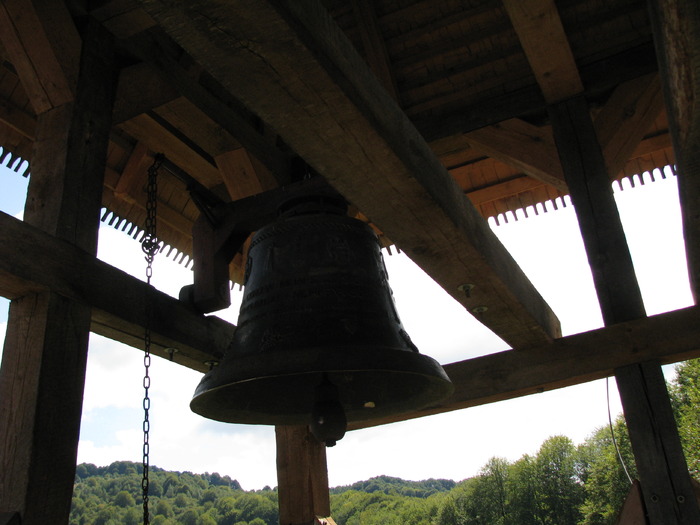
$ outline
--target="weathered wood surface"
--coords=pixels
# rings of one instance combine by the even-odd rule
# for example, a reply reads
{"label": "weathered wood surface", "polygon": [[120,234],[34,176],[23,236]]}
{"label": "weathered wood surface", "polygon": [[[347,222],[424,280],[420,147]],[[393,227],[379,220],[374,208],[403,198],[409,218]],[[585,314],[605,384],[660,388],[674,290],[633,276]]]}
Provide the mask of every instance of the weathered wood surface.
{"label": "weathered wood surface", "polygon": [[623,83],[617,88],[595,119],[594,124],[597,136],[601,146],[608,175],[613,178],[619,173],[641,143],[645,134],[663,109],[663,99],[661,91],[661,85],[658,74],[652,74]]}
{"label": "weathered wood surface", "polygon": [[[92,331],[142,350],[145,313],[145,299],[148,287],[145,283],[91,256],[85,252],[5,214],[0,214],[0,294],[11,299],[42,290],[50,290],[84,304],[92,306]],[[208,370],[207,361],[220,359],[232,338],[234,327],[216,317],[199,315],[183,303],[161,292],[155,291],[151,296],[154,303],[154,309],[152,342],[154,355],[166,356],[168,348],[178,348],[177,361],[184,366],[201,371]],[[44,253],[52,253],[51,257],[45,258]]]}
{"label": "weathered wood surface", "polygon": [[[51,290],[21,296],[11,302],[0,379],[0,482],[0,510],[20,512],[22,524],[68,523],[75,472],[91,315],[90,305],[58,294]],[[74,245],[89,253],[96,253],[100,204],[116,77],[113,37],[97,24],[88,23],[84,30],[77,87],[74,100],[71,91],[61,90],[63,98],[51,99],[51,106],[39,115],[25,215],[25,220],[70,246]],[[70,63],[74,50],[68,43],[75,29],[71,24],[63,28],[58,12],[56,30],[66,31],[65,47],[39,39],[28,59],[37,72],[45,65],[46,55],[57,56],[57,63]],[[54,13],[49,9],[39,23],[45,28]],[[13,12],[10,20],[20,25],[25,13]],[[36,255],[40,262],[47,258],[46,251]],[[18,245],[9,243],[7,250],[18,250]]]}
{"label": "weathered wood surface", "polygon": [[[671,363],[700,356],[700,308],[693,307],[563,338],[518,352],[506,351],[444,366],[457,388],[454,395],[438,407],[381,421],[372,421],[373,425],[449,411],[568,386],[612,375],[615,368],[651,359]],[[0,214],[0,295],[11,298],[50,288],[68,297],[94,305],[92,330],[138,349],[142,348],[145,283],[118,270],[61,241],[55,239],[5,214]],[[200,371],[206,371],[205,361],[220,358],[232,339],[234,327],[214,316],[201,316],[177,300],[157,291],[153,296],[158,314],[154,320],[153,339],[157,355],[167,356],[166,348],[179,348],[176,360],[181,364]],[[53,253],[54,257],[41,260],[41,247]]]}
{"label": "weathered wood surface", "polygon": [[80,50],[80,38],[64,2],[41,2],[30,0],[9,0],[0,3],[0,36],[36,113],[41,113],[70,102],[74,99],[78,75],[78,66]]}
{"label": "weathered wood surface", "polygon": [[[141,3],[156,21],[234,96],[276,129],[282,138],[434,279],[468,310],[487,307],[479,319],[515,348],[524,348],[561,335],[558,320],[404,115],[381,86],[318,2],[273,2],[239,3],[195,2],[174,6],[166,1],[150,0]],[[468,298],[458,288],[467,282],[476,285]]]}
{"label": "weathered wood surface", "polygon": [[313,437],[306,425],[302,426],[276,426],[278,492],[279,496],[279,520],[280,524],[301,525],[312,525],[316,523],[316,516],[330,516],[330,502],[325,447]]}
{"label": "weathered wood surface", "polygon": [[[579,223],[603,317],[606,326],[645,317],[645,309],[622,225],[612,192],[603,154],[585,101],[581,95],[551,106],[549,110],[556,143]],[[660,365],[656,362],[640,362],[615,369],[615,375],[627,423],[650,525],[660,525],[668,523],[691,524],[700,522],[700,510],[692,494],[689,476]]]}
{"label": "weathered wood surface", "polygon": [[583,87],[576,63],[555,4],[553,0],[504,0],[504,4],[528,60],[547,103],[557,102],[583,92]]}
{"label": "weathered wood surface", "polygon": [[554,137],[575,208],[604,321],[606,325],[642,317],[646,314],[625,236],[613,195],[601,148],[592,123],[587,103],[582,96],[578,96],[549,107],[549,114],[552,121]]}
{"label": "weathered wood surface", "polygon": [[694,492],[669,399],[664,377],[658,362],[651,361],[640,364],[627,366],[616,370],[616,377],[628,430],[641,483],[642,492],[650,525],[663,525],[669,523],[684,525],[694,525],[700,522],[700,508]]}
{"label": "weathered wood surface", "polygon": [[568,191],[555,145],[549,128],[537,127],[519,119],[509,119],[509,120],[468,133],[465,138],[475,149],[481,151],[490,157],[513,166],[536,179],[551,185],[563,192]]}
{"label": "weathered wood surface", "polygon": [[685,243],[691,286],[696,302],[700,297],[700,3],[694,0],[649,0],[650,15],[663,87],[664,98],[667,110],[678,168],[678,178]]}
{"label": "weathered wood surface", "polygon": [[700,357],[700,307],[691,307],[672,312],[619,324],[567,337],[523,351],[505,351],[442,366],[455,385],[455,393],[438,406],[389,418],[378,419],[352,425],[353,429],[373,426],[436,414],[534,394],[612,376],[618,367],[654,359],[663,364]]}

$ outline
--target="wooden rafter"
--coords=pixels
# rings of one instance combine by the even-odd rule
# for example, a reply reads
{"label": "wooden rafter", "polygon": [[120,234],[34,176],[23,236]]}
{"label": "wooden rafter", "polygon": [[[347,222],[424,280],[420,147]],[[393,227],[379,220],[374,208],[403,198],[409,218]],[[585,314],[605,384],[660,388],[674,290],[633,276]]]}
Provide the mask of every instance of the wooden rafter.
{"label": "wooden rafter", "polygon": [[[506,351],[445,365],[445,369],[457,387],[453,396],[437,407],[363,424],[370,426],[451,411],[577,384],[609,376],[619,367],[652,359],[667,364],[700,356],[700,307],[692,307],[562,338],[519,351]],[[51,288],[64,295],[93,305],[92,331],[141,350],[143,343],[143,332],[145,284],[73,247],[5,214],[0,214],[0,295],[11,298]],[[234,327],[216,317],[199,315],[179,301],[157,291],[153,296],[157,315],[153,329],[154,354],[167,357],[166,348],[178,348],[177,360],[179,364],[200,371],[207,371],[206,361],[220,359],[232,339]],[[57,256],[47,259],[39,257],[45,249]]]}
{"label": "wooden rafter", "polygon": [[385,43],[381,35],[375,10],[375,6],[370,0],[352,0],[353,10],[358,21],[358,27],[360,31],[366,57],[368,64],[386,90],[394,99],[398,101],[398,94]]}
{"label": "wooden rafter", "polygon": [[672,130],[672,136],[679,172],[679,189],[685,242],[691,287],[696,301],[700,298],[700,79],[698,73],[700,69],[700,4],[691,0],[651,0],[649,4],[654,35],[660,67],[660,75],[664,84],[664,98]]}
{"label": "wooden rafter", "polygon": [[[167,36],[156,30],[152,30],[138,35],[128,41],[128,47],[133,53],[149,63],[172,85],[176,87],[182,95],[220,127],[219,135],[231,134],[253,155],[263,163],[272,174],[281,182],[289,181],[289,161],[286,155],[275,147],[274,140],[259,131],[242,113],[239,108],[228,105],[214,95],[172,55],[174,46]],[[237,148],[230,147],[211,154],[215,156]]]}
{"label": "wooden rafter", "polygon": [[[224,88],[272,125],[293,148],[455,298],[470,309],[487,307],[481,320],[515,348],[523,348],[559,335],[559,324],[556,317],[462,193],[391,98],[385,92],[319,4],[299,5],[295,2],[242,4],[232,2],[224,5],[205,2],[175,8],[155,0],[143,4],[149,12]],[[466,282],[476,284],[471,297],[466,297],[458,288]],[[243,76],[230,73],[244,69],[250,74]],[[268,39],[272,31],[279,37]],[[312,42],[316,52],[308,50]]]}
{"label": "wooden rafter", "polygon": [[551,185],[562,192],[566,192],[567,188],[556,148],[549,128],[535,126],[518,119],[510,119],[466,134],[466,140],[476,149],[493,158],[510,165],[540,181]]}
{"label": "wooden rafter", "polygon": [[617,175],[642,141],[644,135],[663,108],[663,100],[658,75],[654,74],[635,79],[620,85],[615,91],[594,121],[597,136],[602,148],[608,173],[611,177]]}
{"label": "wooden rafter", "polygon": [[71,101],[74,97],[78,73],[78,65],[81,40],[64,2],[37,2],[30,0],[13,0],[0,3],[0,38],[9,54],[23,84],[36,113],[41,113]]}
{"label": "wooden rafter", "polygon": [[583,88],[580,76],[557,10],[554,0],[504,0],[503,2],[525,53],[546,101],[551,104],[582,92]]}

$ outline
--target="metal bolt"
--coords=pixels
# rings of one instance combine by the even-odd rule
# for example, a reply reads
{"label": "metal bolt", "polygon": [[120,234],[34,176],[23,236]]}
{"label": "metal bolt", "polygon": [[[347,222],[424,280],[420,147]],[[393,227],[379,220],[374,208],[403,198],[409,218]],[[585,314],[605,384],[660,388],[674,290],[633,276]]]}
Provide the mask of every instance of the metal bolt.
{"label": "metal bolt", "polygon": [[475,286],[474,284],[463,284],[458,286],[458,290],[464,292],[466,297],[469,298],[471,297],[471,292]]}
{"label": "metal bolt", "polygon": [[655,494],[654,493],[651,497],[651,501],[655,503],[659,501],[659,496]]}
{"label": "metal bolt", "polygon": [[216,366],[218,366],[219,362],[215,360],[209,360],[211,361],[206,361],[203,363],[209,367],[209,370],[211,370]]}
{"label": "metal bolt", "polygon": [[682,495],[677,495],[677,499],[678,503],[683,504],[685,501],[685,497]]}
{"label": "metal bolt", "polygon": [[475,314],[481,314],[487,311],[489,307],[485,306],[478,306],[474,308],[473,307],[472,312]]}

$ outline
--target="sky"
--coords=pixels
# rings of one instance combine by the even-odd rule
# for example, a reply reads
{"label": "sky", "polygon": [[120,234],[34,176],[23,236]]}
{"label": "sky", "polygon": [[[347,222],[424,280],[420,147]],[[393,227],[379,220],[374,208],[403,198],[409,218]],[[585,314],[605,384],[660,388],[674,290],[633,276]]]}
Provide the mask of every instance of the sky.
{"label": "sky", "polygon": [[[525,454],[536,454],[541,444],[552,435],[565,435],[579,445],[600,426],[607,425],[609,409],[614,417],[622,411],[613,378],[472,408],[348,433],[327,454],[330,487],[344,485],[384,474],[411,480],[445,478],[457,481],[473,476],[495,455],[513,462]],[[218,473],[236,478],[247,491],[276,486],[274,427],[226,424],[205,419],[189,411],[189,402],[202,374],[156,357],[151,364],[150,464],[169,470]],[[501,226],[490,225],[561,321],[564,336],[587,331],[603,325],[572,205],[559,199],[556,212],[551,203],[528,210],[527,220],[519,211],[519,221],[509,214],[507,223],[501,218]],[[649,174],[631,184],[616,185],[616,198],[649,316],[691,305],[675,176],[660,177],[658,171],[652,184]],[[119,460],[141,462],[142,443],[143,353],[91,333],[78,460],[104,466]],[[402,324],[420,351],[444,364],[508,349],[507,345],[478,322],[405,256],[383,253]],[[139,243],[106,225],[101,228],[98,257],[145,281],[145,263]],[[159,253],[153,265],[153,286],[176,297],[181,287],[192,282],[192,272]],[[0,210],[21,217],[27,179],[0,168]],[[213,314],[235,324],[242,292],[236,286],[231,309]],[[0,298],[0,336],[5,332],[8,301]],[[674,367],[663,368],[669,378]]]}

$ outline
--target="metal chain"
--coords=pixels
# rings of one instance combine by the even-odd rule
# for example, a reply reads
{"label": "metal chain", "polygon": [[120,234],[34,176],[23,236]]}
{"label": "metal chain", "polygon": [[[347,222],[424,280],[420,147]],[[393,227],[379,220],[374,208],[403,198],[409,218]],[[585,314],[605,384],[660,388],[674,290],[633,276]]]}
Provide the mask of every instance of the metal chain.
{"label": "metal chain", "polygon": [[146,314],[144,341],[144,369],[143,386],[144,390],[143,407],[144,412],[143,429],[143,475],[141,484],[143,501],[143,524],[148,525],[150,521],[149,510],[149,483],[150,423],[149,419],[150,403],[149,391],[150,387],[150,377],[149,372],[151,361],[151,355],[150,351],[151,341],[152,301],[150,295],[151,291],[152,265],[155,256],[158,250],[158,241],[156,233],[157,187],[157,173],[164,159],[163,154],[157,154],[152,165],[148,170],[145,234],[142,243],[142,249],[147,263],[146,274],[147,281]]}

